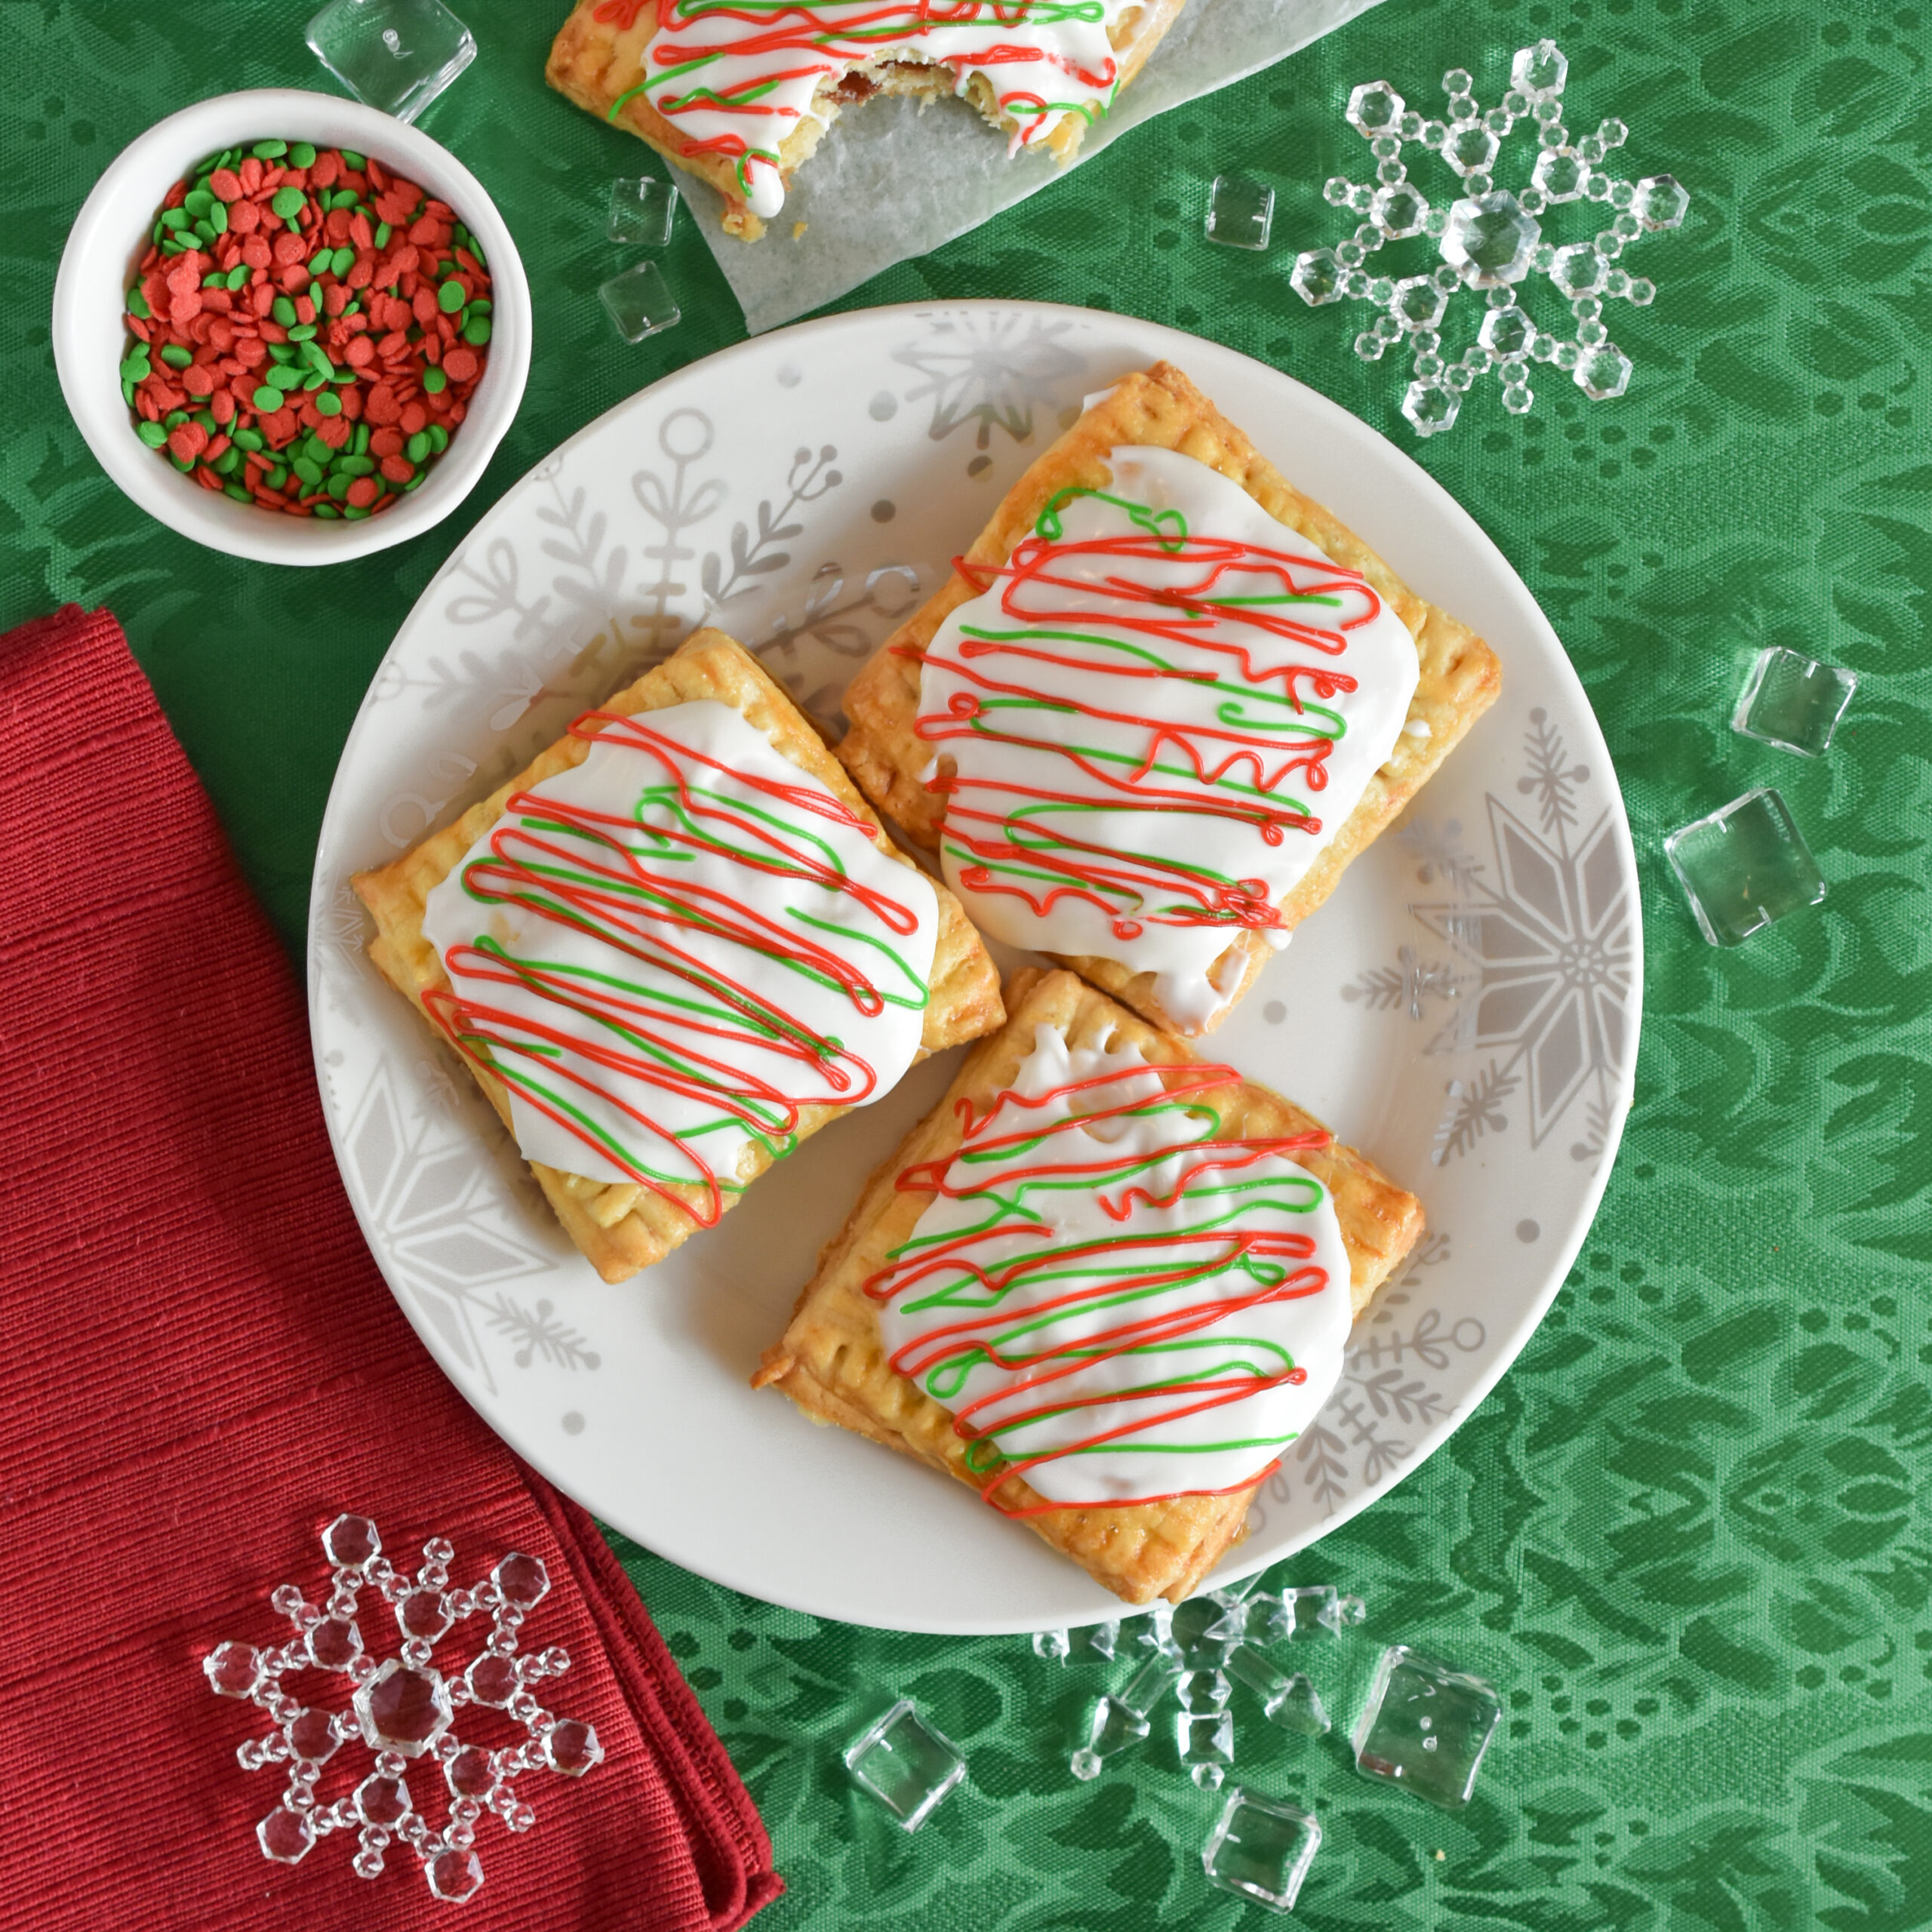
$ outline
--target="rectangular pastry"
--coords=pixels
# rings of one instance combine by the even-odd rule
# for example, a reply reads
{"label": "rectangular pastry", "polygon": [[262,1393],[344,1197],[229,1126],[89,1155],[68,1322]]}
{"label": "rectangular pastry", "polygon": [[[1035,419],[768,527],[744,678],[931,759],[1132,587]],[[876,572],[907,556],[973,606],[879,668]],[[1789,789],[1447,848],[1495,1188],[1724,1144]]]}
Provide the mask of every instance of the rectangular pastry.
{"label": "rectangular pastry", "polygon": [[1097,0],[1074,8],[1051,0],[969,0],[938,10],[902,0],[814,0],[782,11],[721,8],[703,0],[579,0],[554,41],[546,69],[549,83],[589,112],[632,132],[726,197],[725,230],[751,242],[780,211],[792,176],[842,110],[877,94],[963,97],[1008,139],[1011,149],[1043,148],[1063,163],[1072,158],[1088,124],[1109,109],[1179,13],[1183,0]]}
{"label": "rectangular pastry", "polygon": [[1164,1028],[1191,1035],[1210,1030],[1249,989],[1263,964],[1431,775],[1500,690],[1496,655],[1465,626],[1414,592],[1331,513],[1296,491],[1177,368],[1164,363],[1127,378],[1094,403],[1014,486],[946,584],[887,641],[846,692],[850,729],[838,752],[866,794],[918,846],[940,855],[946,876],[983,932],[1063,961]]}
{"label": "rectangular pastry", "polygon": [[377,925],[369,956],[460,1054],[515,1137],[563,1226],[607,1281],[622,1281],[716,1221],[761,1172],[838,1112],[883,1096],[916,1059],[986,1033],[1002,1020],[996,970],[955,898],[898,854],[811,728],[749,653],[721,632],[706,629],[571,729],[508,783],[398,860],[353,881]]}
{"label": "rectangular pastry", "polygon": [[1026,970],[1009,982],[1006,1026],[974,1051],[944,1100],[870,1180],[754,1380],[781,1389],[807,1414],[904,1452],[972,1486],[1130,1603],[1184,1599],[1240,1535],[1251,1496],[1337,1381],[1351,1321],[1420,1238],[1422,1205],[1297,1107],[1146,1023],[1069,972]]}

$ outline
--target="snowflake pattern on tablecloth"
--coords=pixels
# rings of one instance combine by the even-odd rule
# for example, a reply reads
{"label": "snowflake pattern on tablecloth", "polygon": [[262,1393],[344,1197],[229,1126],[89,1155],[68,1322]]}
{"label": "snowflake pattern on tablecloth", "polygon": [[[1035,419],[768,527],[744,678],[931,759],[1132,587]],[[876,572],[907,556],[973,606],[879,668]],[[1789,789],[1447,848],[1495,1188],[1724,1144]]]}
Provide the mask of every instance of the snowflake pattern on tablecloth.
{"label": "snowflake pattern on tablecloth", "polygon": [[[1357,86],[1346,108],[1348,122],[1370,143],[1378,165],[1375,184],[1353,183],[1338,175],[1324,184],[1327,201],[1364,217],[1350,240],[1298,255],[1291,284],[1311,306],[1348,298],[1367,300],[1381,312],[1355,341],[1356,354],[1373,361],[1404,339],[1415,358],[1401,412],[1419,435],[1431,435],[1453,426],[1464,394],[1484,372],[1500,371],[1505,409],[1521,414],[1532,407],[1530,364],[1552,362],[1594,401],[1622,395],[1632,374],[1630,361],[1611,339],[1602,318],[1605,297],[1644,306],[1654,298],[1654,285],[1619,265],[1626,248],[1643,234],[1678,226],[1689,204],[1686,191],[1669,174],[1632,181],[1611,175],[1605,162],[1628,137],[1623,122],[1607,118],[1594,134],[1574,140],[1562,119],[1567,60],[1546,38],[1516,52],[1503,104],[1484,114],[1474,97],[1472,76],[1459,68],[1444,75],[1448,120],[1424,119],[1384,80]],[[1452,296],[1464,288],[1486,290],[1489,309],[1476,339],[1454,362],[1445,361],[1439,328]],[[1461,193],[1445,208],[1433,207],[1409,178],[1401,154],[1406,142],[1432,149],[1460,179]],[[1535,269],[1571,303],[1575,336],[1562,340],[1541,328],[1518,303],[1514,290]],[[1420,235],[1435,244],[1441,260],[1431,272],[1398,278],[1371,273],[1367,258],[1388,243]],[[1504,139],[1521,122],[1534,124],[1540,149],[1527,184],[1514,192],[1497,189],[1493,172]],[[1582,201],[1607,208],[1607,225],[1591,238],[1560,246],[1543,238],[1542,217],[1555,206]]]}
{"label": "snowflake pattern on tablecloth", "polygon": [[1435,1131],[1431,1158],[1440,1166],[1508,1128],[1513,1111],[1525,1115],[1531,1147],[1540,1146],[1580,1098],[1585,1103],[1585,1129],[1569,1149],[1579,1162],[1601,1155],[1625,1059],[1634,940],[1632,912],[1610,809],[1584,824],[1581,789],[1590,778],[1541,707],[1529,713],[1526,771],[1516,790],[1534,801],[1537,825],[1528,824],[1492,793],[1486,799],[1494,865],[1481,864],[1460,848],[1461,825],[1412,821],[1398,832],[1417,856],[1418,881],[1452,885],[1456,899],[1411,903],[1410,913],[1455,957],[1428,959],[1414,946],[1401,948],[1396,966],[1365,971],[1341,990],[1343,998],[1438,1023],[1426,1054],[1484,1055],[1482,1063],[1447,1082],[1447,1103]]}
{"label": "snowflake pattern on tablecloth", "polygon": [[[440,1537],[423,1545],[424,1561],[413,1579],[389,1564],[372,1521],[346,1513],[328,1525],[321,1538],[333,1573],[327,1604],[318,1607],[293,1583],[277,1587],[270,1601],[293,1627],[290,1641],[264,1648],[225,1641],[202,1659],[203,1672],[216,1694],[249,1702],[269,1715],[274,1729],[237,1747],[243,1770],[285,1764],[288,1783],[280,1802],[256,1827],[263,1857],[287,1866],[300,1863],[319,1838],[340,1829],[358,1834],[352,1869],[365,1879],[380,1875],[389,1847],[399,1839],[421,1863],[431,1895],[445,1903],[463,1903],[482,1886],[485,1874],[474,1847],[478,1825],[492,1814],[512,1833],[529,1829],[536,1814],[517,1792],[517,1780],[540,1768],[574,1780],[594,1768],[605,1755],[592,1726],[545,1709],[532,1687],[569,1669],[568,1654],[554,1646],[531,1657],[517,1655],[521,1624],[551,1588],[541,1560],[520,1552],[506,1554],[486,1578],[466,1589],[449,1587],[454,1546]],[[324,1767],[343,1745],[358,1740],[374,1753],[373,1767],[349,1794],[324,1806],[316,1794]],[[368,1649],[358,1615],[360,1592],[372,1585],[393,1611],[401,1640],[399,1654],[379,1662]],[[500,1710],[525,1732],[521,1742],[495,1751],[460,1741],[454,1727],[464,1706]],[[481,1649],[460,1673],[436,1668],[433,1647],[460,1623],[488,1614],[492,1628]],[[299,1703],[283,1685],[286,1676],[310,1669],[343,1678],[353,1688],[347,1712]],[[438,1766],[449,1795],[445,1824],[433,1830],[406,1780],[412,1766]]]}

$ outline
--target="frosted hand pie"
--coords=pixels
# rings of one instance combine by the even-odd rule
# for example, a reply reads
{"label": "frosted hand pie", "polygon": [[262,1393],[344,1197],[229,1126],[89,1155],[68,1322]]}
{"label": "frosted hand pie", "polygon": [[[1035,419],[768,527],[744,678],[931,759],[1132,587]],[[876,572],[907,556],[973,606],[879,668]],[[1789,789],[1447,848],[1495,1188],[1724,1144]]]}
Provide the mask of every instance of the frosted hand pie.
{"label": "frosted hand pie", "polygon": [[1004,1029],[976,1048],[942,1103],[871,1180],[755,1380],[782,1389],[810,1417],[850,1429],[966,1481],[1129,1602],[1183,1599],[1239,1536],[1253,1493],[1334,1388],[1352,1320],[1421,1234],[1421,1204],[1298,1108],[1146,1024],[1067,972],[1015,975]]}
{"label": "frosted hand pie", "polygon": [[461,1057],[511,1130],[565,1229],[608,1281],[622,1281],[719,1218],[764,1170],[840,1112],[883,1097],[915,1060],[997,1027],[1002,1017],[995,969],[953,897],[898,854],[811,728],[752,658],[722,633],[707,630],[593,713],[500,790],[392,863],[353,881],[378,925],[370,956]]}
{"label": "frosted hand pie", "polygon": [[1178,370],[1164,363],[1123,381],[1095,404],[1020,480],[943,587],[883,646],[846,692],[851,728],[838,753],[871,800],[943,863],[946,877],[983,933],[1059,958],[1164,1027],[1190,1035],[1210,1030],[1498,694],[1495,654],[1463,626],[1417,595],[1331,514],[1293,489]]}
{"label": "frosted hand pie", "polygon": [[755,241],[782,208],[790,179],[841,111],[880,93],[930,100],[958,94],[1008,137],[1011,150],[1042,147],[1063,162],[1072,158],[1089,122],[1109,110],[1179,13],[1183,0],[1094,0],[1072,7],[1057,0],[968,0],[941,8],[867,0],[817,0],[783,8],[719,7],[704,0],[580,0],[555,39],[546,69],[549,84],[591,112],[641,137],[667,158],[713,186],[727,198],[726,231]]}

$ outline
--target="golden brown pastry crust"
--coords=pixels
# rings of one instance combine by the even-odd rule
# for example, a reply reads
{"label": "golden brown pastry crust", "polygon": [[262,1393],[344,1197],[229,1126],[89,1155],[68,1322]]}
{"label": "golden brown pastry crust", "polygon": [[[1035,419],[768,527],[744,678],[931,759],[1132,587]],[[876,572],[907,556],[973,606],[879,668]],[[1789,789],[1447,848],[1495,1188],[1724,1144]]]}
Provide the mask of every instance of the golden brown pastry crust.
{"label": "golden brown pastry crust", "polygon": [[[656,8],[647,3],[628,29],[595,17],[602,0],[579,0],[554,41],[545,69],[549,83],[583,109],[608,122],[617,102],[638,82],[644,46],[656,29]],[[626,103],[612,123],[641,137],[669,162],[715,188],[728,203],[722,224],[727,232],[748,242],[762,238],[765,224],[745,205],[731,160],[714,154],[686,155],[683,134],[640,93]],[[1131,82],[1185,4],[1185,0],[1146,0],[1109,29],[1118,69],[1118,92]],[[937,65],[911,71],[909,63],[884,63],[889,70],[875,72],[866,64],[878,91],[931,97],[952,92],[951,71]],[[780,171],[786,186],[826,131],[823,122],[807,118],[780,145]],[[1063,165],[1072,159],[1088,124],[1078,115],[1069,115],[1047,137],[1046,145]],[[982,81],[968,96],[974,106],[1011,134],[1014,124],[1000,115],[990,89]],[[832,118],[841,110],[832,103],[826,104]]]}
{"label": "golden brown pastry crust", "polygon": [[[377,924],[368,953],[383,976],[428,1019],[425,993],[450,986],[437,953],[422,930],[426,899],[501,814],[512,795],[583,761],[590,748],[586,740],[566,734],[485,800],[386,866],[357,875],[352,882]],[[875,844],[909,869],[809,724],[752,657],[722,632],[698,631],[671,657],[609,699],[600,709],[626,715],[706,698],[725,702],[764,734],[782,755],[820,780],[870,823]],[[532,1161],[531,1170],[568,1233],[608,1281],[618,1281],[655,1263],[699,1228],[696,1220],[669,1201],[634,1184],[595,1181]],[[935,881],[939,923],[920,1057],[977,1038],[999,1025],[1003,1017],[996,969],[953,895]],[[464,1061],[508,1128],[512,1124],[507,1091],[493,1073]],[[755,1143],[746,1148],[737,1179],[747,1184],[772,1163]],[[801,1140],[848,1109],[834,1106],[805,1109],[798,1130]],[[669,1190],[696,1208],[703,1203],[703,1191],[693,1185]]]}
{"label": "golden brown pastry crust", "polygon": [[[1409,715],[1430,727],[1426,738],[1403,734],[1343,824],[1280,908],[1291,931],[1330,894],[1346,867],[1395,817],[1500,692],[1500,666],[1491,648],[1460,623],[1417,595],[1334,515],[1294,488],[1177,368],[1162,362],[1126,379],[1091,409],[1025,472],[965,555],[971,563],[1003,564],[1054,494],[1071,485],[1103,487],[1109,452],[1121,445],[1173,448],[1206,463],[1238,484],[1272,515],[1314,543],[1334,561],[1361,573],[1408,628],[1417,645],[1420,675]],[[958,572],[888,639],[848,687],[844,703],[851,727],[836,752],[868,796],[922,850],[937,852],[943,801],[919,782],[931,752],[914,732],[923,654],[951,611],[978,593]],[[1182,1026],[1158,1005],[1152,973],[1133,974],[1112,960],[1071,956],[1063,961],[1169,1032],[1210,1032],[1248,990],[1272,950],[1260,933],[1244,930],[1211,970],[1214,985],[1232,989],[1226,1004],[1199,1029]]]}
{"label": "golden brown pastry crust", "polygon": [[[1100,1043],[1116,1031],[1158,1065],[1191,1065],[1198,1058],[1181,1039],[1155,1030],[1068,972],[1026,969],[1008,983],[1006,1026],[974,1050],[943,1100],[870,1179],[844,1227],[826,1247],[780,1343],[767,1352],[753,1385],[778,1386],[814,1420],[838,1424],[979,1487],[947,1411],[888,1364],[874,1303],[862,1291],[934,1197],[929,1192],[898,1190],[897,1177],[915,1163],[945,1163],[960,1145],[961,1100],[982,1115],[1032,1048],[1037,1025],[1054,1025],[1075,1046]],[[1231,1494],[1121,1508],[1057,1510],[1022,1519],[1044,1540],[1131,1604],[1186,1598],[1239,1536],[1257,1484]],[[1328,1187],[1350,1258],[1352,1308],[1357,1315],[1421,1235],[1423,1207],[1352,1148],[1334,1145],[1299,1162]],[[1308,1113],[1262,1087],[1244,1081],[1201,1097],[1221,1114],[1223,1131],[1247,1135],[1287,1135],[1320,1126]],[[995,1493],[1004,1506],[1021,1509],[1041,1499],[1020,1477],[1008,1477]]]}

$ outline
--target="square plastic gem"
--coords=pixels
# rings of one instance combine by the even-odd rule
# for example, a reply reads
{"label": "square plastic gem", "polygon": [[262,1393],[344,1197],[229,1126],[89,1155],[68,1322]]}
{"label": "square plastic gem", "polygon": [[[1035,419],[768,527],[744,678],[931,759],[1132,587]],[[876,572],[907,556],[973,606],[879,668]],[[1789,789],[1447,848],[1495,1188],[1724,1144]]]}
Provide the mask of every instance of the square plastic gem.
{"label": "square plastic gem", "polygon": [[607,234],[610,242],[625,246],[663,247],[669,239],[677,198],[676,190],[669,183],[654,177],[615,179],[611,184]]}
{"label": "square plastic gem", "polygon": [[1857,675],[1848,670],[1821,664],[1783,647],[1770,647],[1760,654],[1747,680],[1731,721],[1734,731],[1808,757],[1824,754],[1857,688]]}
{"label": "square plastic gem", "polygon": [[965,1763],[956,1746],[920,1717],[911,1701],[902,1699],[846,1749],[843,1760],[856,1782],[884,1807],[906,1832],[915,1832],[964,1776]]}
{"label": "square plastic gem", "polygon": [[316,57],[357,99],[406,123],[413,122],[474,60],[478,48],[469,29],[439,0],[328,0],[309,20],[305,38]]}
{"label": "square plastic gem", "polygon": [[1356,1731],[1354,1743],[1357,1767],[1367,1776],[1393,1783],[1444,1808],[1458,1809],[1469,1803],[1482,1759],[1501,1713],[1499,1695],[1488,1683],[1398,1644],[1384,1651]]}
{"label": "square plastic gem", "polygon": [[1322,1831],[1316,1818],[1291,1806],[1253,1794],[1237,1786],[1230,1789],[1223,1810],[1201,1856],[1206,1875],[1213,1884],[1278,1912],[1291,1912],[1321,1844]]}
{"label": "square plastic gem", "polygon": [[1823,900],[1827,885],[1779,793],[1771,788],[1759,788],[1666,836],[1663,851],[1685,891],[1700,931],[1710,944],[1733,946],[1791,913]]}
{"label": "square plastic gem", "polygon": [[1104,1758],[1133,1747],[1148,1737],[1152,1727],[1146,1712],[1121,1700],[1105,1696],[1098,1701],[1090,1717],[1087,1743],[1072,1755],[1069,1766],[1074,1777],[1086,1782],[1098,1776]]}
{"label": "square plastic gem", "polygon": [[635,343],[678,324],[681,313],[657,263],[647,260],[605,282],[598,292],[619,331],[627,341]]}
{"label": "square plastic gem", "polygon": [[1183,1710],[1176,1714],[1177,1743],[1180,1761],[1198,1788],[1210,1790],[1219,1788],[1233,1761],[1233,1724],[1231,1713],[1224,1709],[1205,1714]]}
{"label": "square plastic gem", "polygon": [[1217,176],[1211,186],[1205,230],[1208,240],[1220,245],[1255,251],[1263,251],[1269,246],[1275,197],[1272,188],[1240,177]]}

